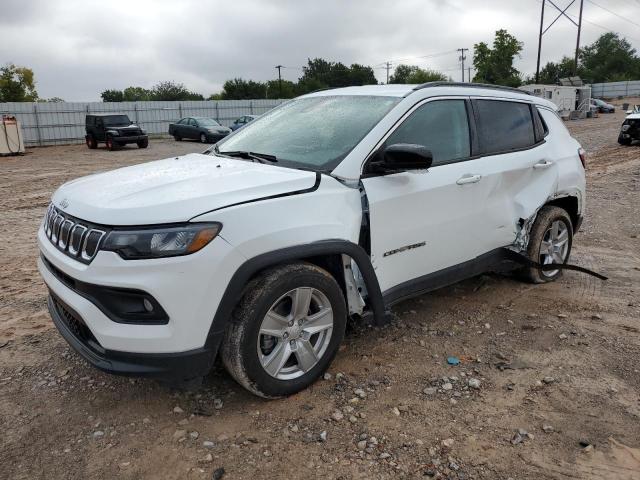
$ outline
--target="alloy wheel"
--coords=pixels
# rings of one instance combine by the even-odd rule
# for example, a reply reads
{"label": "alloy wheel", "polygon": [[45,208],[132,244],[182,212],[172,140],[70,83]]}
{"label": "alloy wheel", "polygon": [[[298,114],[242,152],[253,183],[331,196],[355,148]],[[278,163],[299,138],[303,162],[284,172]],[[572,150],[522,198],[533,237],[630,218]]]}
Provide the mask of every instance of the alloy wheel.
{"label": "alloy wheel", "polygon": [[326,295],[317,289],[309,287],[299,287],[288,292],[279,298],[270,308],[261,323],[257,342],[257,354],[262,367],[271,376],[280,380],[289,380],[300,377],[311,370],[324,355],[330,343],[334,322],[332,307]]}
{"label": "alloy wheel", "polygon": [[[539,263],[544,265],[554,263],[559,264],[563,264],[566,260],[569,250],[569,234],[568,227],[564,221],[560,220],[554,220],[546,231],[543,237],[540,248],[539,257]],[[552,277],[556,275],[559,270],[543,270],[542,274],[547,277]]]}

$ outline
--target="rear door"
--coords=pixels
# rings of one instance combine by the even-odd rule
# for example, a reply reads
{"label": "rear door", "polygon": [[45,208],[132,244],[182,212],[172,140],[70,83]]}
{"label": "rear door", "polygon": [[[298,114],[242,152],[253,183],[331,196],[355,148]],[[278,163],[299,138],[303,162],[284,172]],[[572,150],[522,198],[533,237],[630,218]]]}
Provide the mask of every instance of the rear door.
{"label": "rear door", "polygon": [[485,164],[491,173],[500,177],[498,189],[492,196],[488,211],[489,222],[498,228],[493,230],[493,243],[499,246],[508,245],[514,242],[520,228],[519,224],[533,215],[557,191],[558,177],[558,165],[550,146],[545,140],[545,126],[536,107],[531,103],[509,99],[485,98],[473,98],[473,105],[477,120],[480,151],[485,159]]}

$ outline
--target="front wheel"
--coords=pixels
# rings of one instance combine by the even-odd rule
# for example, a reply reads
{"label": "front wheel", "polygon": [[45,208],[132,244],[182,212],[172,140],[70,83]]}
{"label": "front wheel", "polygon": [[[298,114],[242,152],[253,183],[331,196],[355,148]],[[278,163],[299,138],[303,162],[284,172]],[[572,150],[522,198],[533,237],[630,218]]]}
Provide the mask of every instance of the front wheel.
{"label": "front wheel", "polygon": [[253,279],[247,286],[243,297],[234,311],[226,330],[221,350],[222,361],[230,375],[244,387],[255,394],[267,398],[275,398],[293,394],[309,386],[326,370],[336,354],[344,335],[347,313],[343,294],[335,279],[326,271],[314,265],[306,263],[295,263],[274,268]]}
{"label": "front wheel", "polygon": [[147,148],[149,143],[148,138],[144,139],[137,142],[137,146],[142,149]]}
{"label": "front wheel", "polygon": [[632,143],[632,139],[629,137],[625,138],[621,135],[619,135],[618,140],[619,145],[628,146]]}
{"label": "front wheel", "polygon": [[114,142],[112,137],[107,137],[105,141],[106,148],[110,151],[112,151],[116,149],[116,143]]}
{"label": "front wheel", "polygon": [[[540,209],[530,232],[527,253],[530,259],[542,265],[555,264],[564,264],[568,261],[571,251],[573,236],[573,228],[571,219],[566,210],[555,206],[545,206]],[[533,283],[544,283],[554,281],[562,275],[562,269],[548,270],[541,270],[533,267],[524,269],[524,275],[527,280]]]}

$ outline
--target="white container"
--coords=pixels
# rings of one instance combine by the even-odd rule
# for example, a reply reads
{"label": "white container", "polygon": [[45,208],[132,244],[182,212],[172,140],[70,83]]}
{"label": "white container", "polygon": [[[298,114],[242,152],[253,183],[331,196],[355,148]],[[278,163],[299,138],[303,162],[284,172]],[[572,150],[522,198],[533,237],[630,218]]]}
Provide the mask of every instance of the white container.
{"label": "white container", "polygon": [[13,116],[5,116],[2,117],[0,124],[0,155],[14,155],[23,154],[25,151],[23,136],[20,122]]}

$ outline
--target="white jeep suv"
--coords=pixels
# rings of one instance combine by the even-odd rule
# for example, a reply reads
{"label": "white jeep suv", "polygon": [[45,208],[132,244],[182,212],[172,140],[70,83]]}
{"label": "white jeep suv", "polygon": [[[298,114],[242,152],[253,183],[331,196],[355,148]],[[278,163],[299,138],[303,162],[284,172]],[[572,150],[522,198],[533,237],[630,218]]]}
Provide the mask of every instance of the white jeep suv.
{"label": "white jeep suv", "polygon": [[551,102],[509,88],[440,82],[421,85],[366,86],[320,91],[291,100],[242,128],[202,154],[190,154],[93,175],[66,183],[56,191],[39,232],[39,268],[50,292],[49,307],[54,323],[68,343],[95,367],[114,373],[180,381],[204,377],[219,355],[230,374],[249,391],[268,398],[288,395],[307,387],[328,368],[343,338],[348,317],[369,314],[378,325],[385,321],[389,307],[397,301],[500,267],[518,251],[528,262],[520,273],[534,283],[556,280],[569,256],[573,235],[580,226],[585,206],[584,152],[564,127]]}

